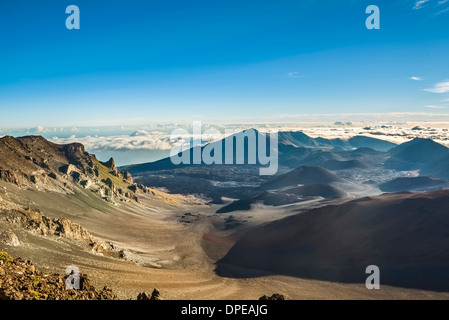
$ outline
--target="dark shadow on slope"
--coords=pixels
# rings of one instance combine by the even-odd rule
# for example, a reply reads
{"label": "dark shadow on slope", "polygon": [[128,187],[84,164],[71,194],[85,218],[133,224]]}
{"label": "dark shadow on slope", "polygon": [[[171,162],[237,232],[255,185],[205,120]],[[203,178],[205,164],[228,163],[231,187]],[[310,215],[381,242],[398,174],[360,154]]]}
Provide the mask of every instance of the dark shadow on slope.
{"label": "dark shadow on slope", "polygon": [[266,224],[248,231],[217,264],[216,273],[221,276],[247,278],[270,274],[291,276],[321,280],[354,283],[364,283],[367,277],[365,270],[368,265],[379,265],[381,285],[389,285],[430,290],[449,291],[449,209],[449,191],[436,191],[427,193],[413,194],[408,193],[383,195],[375,198],[366,198],[335,206],[324,207]]}

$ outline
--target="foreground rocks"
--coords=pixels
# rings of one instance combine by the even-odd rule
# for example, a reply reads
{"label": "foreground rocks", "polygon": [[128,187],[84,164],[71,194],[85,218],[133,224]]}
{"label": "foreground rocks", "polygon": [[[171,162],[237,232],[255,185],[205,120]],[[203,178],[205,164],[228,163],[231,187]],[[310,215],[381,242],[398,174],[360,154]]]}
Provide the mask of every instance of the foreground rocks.
{"label": "foreground rocks", "polygon": [[31,260],[25,261],[20,258],[14,259],[4,252],[0,252],[0,300],[114,300],[118,298],[109,288],[105,287],[100,290],[96,289],[90,282],[86,274],[80,275],[80,290],[66,289],[66,280],[68,276],[62,276],[58,274],[45,274],[36,270]]}
{"label": "foreground rocks", "polygon": [[143,292],[138,294],[137,300],[162,300],[160,296],[160,293],[158,289],[154,289],[151,295],[147,292]]}
{"label": "foreground rocks", "polygon": [[264,295],[258,299],[261,300],[285,300],[285,297],[283,295],[275,293],[275,294],[271,295],[273,296],[268,296]]}

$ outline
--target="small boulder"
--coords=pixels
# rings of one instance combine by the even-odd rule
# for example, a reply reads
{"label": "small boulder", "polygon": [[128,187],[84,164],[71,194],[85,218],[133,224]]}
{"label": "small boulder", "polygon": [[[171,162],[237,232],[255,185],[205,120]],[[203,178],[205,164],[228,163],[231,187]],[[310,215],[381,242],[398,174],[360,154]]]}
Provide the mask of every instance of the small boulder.
{"label": "small boulder", "polygon": [[285,300],[285,297],[283,295],[275,293],[275,294],[271,295],[273,296],[268,296],[264,295],[258,299],[261,300]]}
{"label": "small boulder", "polygon": [[15,246],[20,246],[21,243],[20,242],[18,238],[13,232],[9,231],[4,231],[1,235],[0,240],[7,245],[17,247]]}
{"label": "small boulder", "polygon": [[56,180],[57,178],[56,174],[54,172],[50,172],[48,175],[49,177]]}
{"label": "small boulder", "polygon": [[151,296],[148,292],[141,292],[143,293],[139,293],[137,297],[138,302],[139,301],[144,300],[150,300]]}
{"label": "small boulder", "polygon": [[162,300],[160,296],[160,291],[156,288],[155,288],[152,293],[150,300]]}
{"label": "small boulder", "polygon": [[79,183],[83,186],[83,188],[87,189],[88,188],[92,185],[92,183],[88,178],[87,180],[83,180]]}
{"label": "small boulder", "polygon": [[122,173],[123,177],[123,179],[126,183],[127,182],[131,184],[133,183],[133,179],[130,173],[126,171]]}
{"label": "small boulder", "polygon": [[76,170],[76,167],[74,165],[70,164],[68,165],[66,165],[62,166],[58,169],[61,173],[69,175],[71,172]]}
{"label": "small boulder", "polygon": [[138,294],[137,300],[162,300],[160,296],[160,293],[158,289],[154,289],[151,295],[147,292],[143,292]]}

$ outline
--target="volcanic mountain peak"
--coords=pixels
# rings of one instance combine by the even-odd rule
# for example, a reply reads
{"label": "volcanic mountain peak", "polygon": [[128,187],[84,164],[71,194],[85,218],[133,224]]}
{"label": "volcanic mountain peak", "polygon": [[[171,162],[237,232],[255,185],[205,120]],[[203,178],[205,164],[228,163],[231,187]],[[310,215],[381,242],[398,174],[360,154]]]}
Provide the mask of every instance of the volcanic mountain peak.
{"label": "volcanic mountain peak", "polygon": [[354,136],[348,140],[349,144],[353,146],[354,147],[359,148],[364,147],[364,148],[368,147],[378,151],[387,151],[397,146],[396,145],[396,144],[383,140],[365,136]]}
{"label": "volcanic mountain peak", "polygon": [[279,140],[280,144],[293,145],[297,147],[305,146],[310,147],[314,147],[319,146],[319,143],[304,133],[300,131],[295,131],[291,132],[279,132]]}

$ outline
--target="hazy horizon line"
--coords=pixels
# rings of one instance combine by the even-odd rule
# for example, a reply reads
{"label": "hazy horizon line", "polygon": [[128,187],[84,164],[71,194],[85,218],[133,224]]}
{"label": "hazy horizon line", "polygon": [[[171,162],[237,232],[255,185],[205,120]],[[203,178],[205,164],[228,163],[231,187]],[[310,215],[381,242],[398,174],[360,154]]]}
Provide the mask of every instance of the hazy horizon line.
{"label": "hazy horizon line", "polygon": [[89,121],[81,123],[65,123],[61,124],[47,123],[42,123],[18,125],[14,125],[0,124],[0,132],[11,130],[21,130],[41,128],[67,128],[71,127],[76,128],[123,127],[162,126],[173,125],[188,125],[196,121],[201,121],[206,125],[214,124],[219,125],[274,124],[324,123],[340,122],[392,122],[396,121],[407,122],[449,122],[449,113],[409,112],[389,112],[385,113],[341,113],[291,114],[282,114],[258,117],[250,116],[228,117],[217,120],[210,117],[199,115],[187,117],[167,119],[169,118],[148,119],[144,118],[140,119],[135,118],[131,119],[105,119],[95,122]]}

